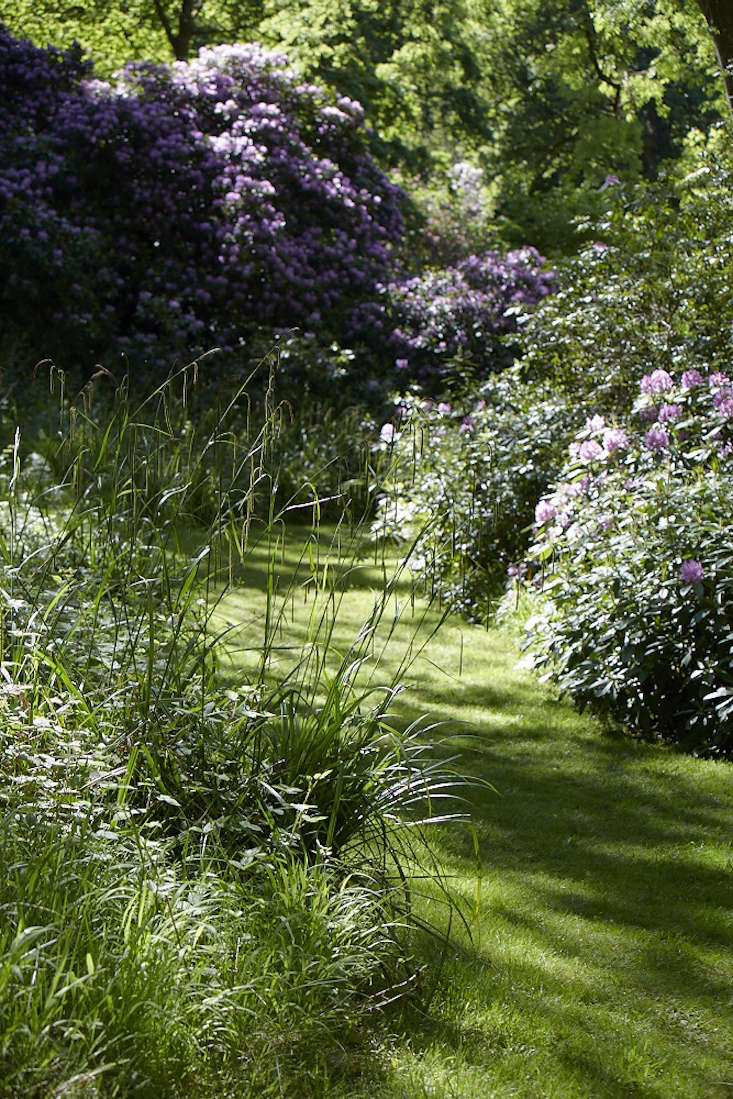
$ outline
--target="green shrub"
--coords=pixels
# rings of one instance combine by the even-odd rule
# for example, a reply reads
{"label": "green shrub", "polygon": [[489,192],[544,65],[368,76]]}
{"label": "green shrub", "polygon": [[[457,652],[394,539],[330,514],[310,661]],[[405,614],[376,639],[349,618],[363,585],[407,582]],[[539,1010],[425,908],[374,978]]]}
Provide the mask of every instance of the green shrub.
{"label": "green shrub", "polygon": [[415,546],[410,555],[410,567],[420,571],[429,590],[437,590],[450,606],[475,619],[488,614],[501,587],[508,566],[527,550],[535,502],[559,470],[576,411],[570,397],[554,394],[550,385],[522,382],[519,365],[487,380],[477,391],[465,415],[446,402],[436,403],[408,395],[399,399],[396,423],[383,426],[380,446],[391,461],[372,532]]}
{"label": "green shrub", "polygon": [[733,237],[732,162],[728,151],[699,155],[695,168],[682,182],[661,181],[644,189],[626,190],[618,185],[616,201],[607,218],[588,228],[596,239],[577,257],[557,267],[558,288],[527,319],[522,330],[524,376],[548,382],[554,390],[571,395],[578,405],[607,415],[628,412],[642,376],[658,368],[678,373],[705,363],[708,370],[725,369],[730,356],[733,315]]}

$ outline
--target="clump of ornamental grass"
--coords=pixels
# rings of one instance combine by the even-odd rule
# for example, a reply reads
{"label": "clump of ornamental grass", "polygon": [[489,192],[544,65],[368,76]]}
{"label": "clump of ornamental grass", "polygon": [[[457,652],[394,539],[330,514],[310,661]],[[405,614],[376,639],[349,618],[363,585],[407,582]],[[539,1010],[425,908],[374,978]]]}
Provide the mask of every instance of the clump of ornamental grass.
{"label": "clump of ornamental grass", "polygon": [[733,668],[730,650],[730,623],[733,612],[733,560],[728,537],[733,514],[733,385],[725,373],[688,369],[677,378],[660,368],[643,377],[633,412],[617,425],[593,415],[571,445],[569,460],[558,484],[536,505],[536,539],[527,560],[545,597],[543,610],[527,625],[536,663],[581,705],[586,706],[634,732],[670,740],[701,753],[728,754],[733,744]]}
{"label": "clump of ornamental grass", "polygon": [[[367,621],[347,651],[334,652],[333,631],[343,573],[307,541],[308,583],[318,592],[304,637],[282,645],[287,610],[297,591],[279,587],[278,546],[289,511],[275,505],[273,462],[280,420],[270,386],[259,428],[231,431],[226,414],[247,403],[243,391],[202,435],[187,417],[189,371],[182,371],[137,405],[123,389],[105,406],[88,390],[79,406],[62,405],[59,438],[46,434],[41,451],[27,452],[19,429],[4,452],[5,505],[0,512],[0,652],[2,739],[0,846],[8,871],[0,895],[4,929],[0,953],[0,1061],[7,1094],[45,1095],[86,1088],[85,1094],[229,1094],[263,1094],[304,1055],[303,1075],[337,1053],[364,1011],[412,987],[408,927],[421,922],[414,914],[410,878],[434,872],[424,845],[423,825],[461,815],[453,766],[427,749],[422,725],[402,729],[388,714],[398,682],[379,682],[374,639],[397,581],[386,582]],[[268,556],[267,592],[252,674],[234,685],[218,673],[229,628],[215,616],[224,593],[263,545]],[[345,510],[341,548],[357,535]]]}

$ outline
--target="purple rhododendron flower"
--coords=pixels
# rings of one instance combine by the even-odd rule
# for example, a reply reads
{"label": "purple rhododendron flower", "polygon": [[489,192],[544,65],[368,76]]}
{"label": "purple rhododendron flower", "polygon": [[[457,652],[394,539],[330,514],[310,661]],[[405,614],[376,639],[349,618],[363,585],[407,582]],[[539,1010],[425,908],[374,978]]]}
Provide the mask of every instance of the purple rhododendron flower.
{"label": "purple rhododendron flower", "polygon": [[535,509],[535,522],[539,525],[555,518],[557,511],[552,501],[546,500],[540,500]]}
{"label": "purple rhododendron flower", "polygon": [[437,406],[437,410],[439,414],[443,415],[447,415],[451,413],[452,407],[449,402],[439,402]]}
{"label": "purple rhododendron flower", "polygon": [[665,429],[661,426],[655,425],[649,429],[645,437],[645,444],[647,448],[653,451],[659,451],[669,448],[669,437]]}
{"label": "purple rhododendron flower", "polygon": [[719,388],[729,384],[729,378],[721,372],[716,372],[709,376],[709,384],[711,388]]}
{"label": "purple rhododendron flower", "polygon": [[701,373],[696,369],[691,369],[683,373],[681,380],[682,387],[685,389],[690,389],[704,384],[704,379]]}
{"label": "purple rhododendron flower", "polygon": [[650,374],[643,377],[641,383],[641,392],[644,394],[657,394],[673,388],[674,384],[673,379],[669,373],[662,369],[657,369]]}
{"label": "purple rhododendron flower", "polygon": [[733,395],[725,396],[717,405],[718,412],[727,418],[733,418]]}
{"label": "purple rhododendron flower", "polygon": [[470,414],[465,416],[459,428],[459,433],[469,433],[473,432],[474,428],[474,423],[473,419]]}
{"label": "purple rhododendron flower", "polygon": [[611,428],[604,431],[603,444],[605,451],[609,454],[617,450],[629,448],[629,439],[625,431],[619,428]]}
{"label": "purple rhododendron flower", "polygon": [[699,582],[704,577],[704,570],[702,565],[697,559],[688,559],[683,561],[680,567],[680,577],[684,582],[691,583]]}
{"label": "purple rhododendron flower", "polygon": [[660,423],[669,422],[674,422],[681,418],[682,414],[682,409],[680,405],[673,403],[664,403],[660,409],[658,415],[658,420]]}
{"label": "purple rhododendron flower", "polygon": [[640,410],[639,416],[644,422],[656,421],[658,416],[658,409],[654,406],[649,406]]}
{"label": "purple rhododendron flower", "polygon": [[585,440],[580,445],[578,449],[578,455],[583,462],[591,462],[603,456],[604,452],[600,444],[594,440]]}

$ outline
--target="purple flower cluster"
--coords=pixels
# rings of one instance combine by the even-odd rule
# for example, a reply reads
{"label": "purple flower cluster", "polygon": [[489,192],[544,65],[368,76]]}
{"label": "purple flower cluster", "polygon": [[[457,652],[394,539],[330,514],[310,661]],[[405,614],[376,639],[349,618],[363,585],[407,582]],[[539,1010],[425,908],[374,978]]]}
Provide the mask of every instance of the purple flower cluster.
{"label": "purple flower cluster", "polygon": [[[593,517],[594,508],[611,504],[622,513],[628,509],[628,493],[643,495],[647,487],[644,475],[649,466],[665,461],[673,475],[687,476],[690,468],[703,468],[709,461],[719,465],[733,455],[733,385],[725,374],[715,373],[706,378],[697,370],[685,371],[678,386],[669,372],[658,370],[642,379],[637,409],[643,422],[652,417],[655,422],[644,432],[606,426],[604,418],[598,415],[589,417],[569,448],[571,460],[564,480],[538,502],[535,511],[535,523],[540,542],[554,545],[559,537],[571,541],[590,536],[588,524],[595,522],[604,533],[616,524],[611,510]],[[693,584],[702,578],[703,570],[699,561],[691,559],[682,563],[679,574],[682,580]],[[655,403],[661,393],[668,397],[659,408]],[[684,417],[685,429],[677,424]]]}
{"label": "purple flower cluster", "polygon": [[680,578],[687,583],[695,583],[701,581],[704,575],[704,570],[702,564],[698,561],[694,559],[688,559],[683,561],[680,567]]}
{"label": "purple flower cluster", "polygon": [[455,369],[457,359],[481,376],[511,362],[511,355],[501,338],[516,330],[518,314],[537,303],[553,289],[555,275],[543,268],[544,260],[534,248],[523,248],[501,255],[491,250],[464,259],[452,266],[391,282],[383,288],[384,305],[377,321],[387,336],[395,358],[408,363],[414,377],[427,388],[439,388],[441,380]]}
{"label": "purple flower cluster", "polygon": [[170,65],[129,64],[112,84],[93,79],[78,54],[39,49],[0,30],[0,254],[8,276],[2,305],[4,329],[16,328],[34,359],[46,354],[88,365],[117,351],[170,367],[172,354],[191,354],[214,345],[233,348],[254,325],[317,327],[340,339],[349,339],[354,305],[373,298],[388,277],[389,252],[402,233],[402,194],[369,159],[360,105],[302,81],[283,57],[250,44],[202,50],[195,61]]}

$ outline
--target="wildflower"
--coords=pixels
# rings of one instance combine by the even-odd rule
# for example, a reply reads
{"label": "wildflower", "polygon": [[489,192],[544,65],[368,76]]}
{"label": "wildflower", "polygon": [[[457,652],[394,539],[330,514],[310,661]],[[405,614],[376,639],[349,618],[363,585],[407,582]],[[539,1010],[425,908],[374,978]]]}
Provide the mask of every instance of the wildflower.
{"label": "wildflower", "polygon": [[655,394],[667,391],[674,387],[674,382],[670,374],[666,371],[662,369],[657,369],[650,374],[643,377],[641,383],[641,392],[644,394]]}
{"label": "wildflower", "polygon": [[603,446],[606,452],[610,454],[617,450],[629,448],[629,439],[625,431],[619,428],[611,428],[604,431],[603,442]]}
{"label": "wildflower", "polygon": [[649,429],[645,437],[645,444],[648,449],[655,451],[663,450],[669,448],[669,437],[665,429],[661,426],[655,425]]}
{"label": "wildflower", "polygon": [[694,559],[688,559],[683,561],[680,567],[680,577],[684,582],[689,583],[699,582],[704,577],[704,570],[702,564],[698,561]]}
{"label": "wildflower", "polygon": [[682,374],[681,382],[683,389],[690,389],[700,385],[704,384],[704,379],[701,373],[696,369],[691,369]]}
{"label": "wildflower", "polygon": [[396,441],[398,434],[395,426],[391,423],[386,423],[381,427],[380,434],[380,441],[386,445],[391,445]]}
{"label": "wildflower", "polygon": [[557,510],[550,500],[543,499],[539,501],[535,509],[535,522],[540,525],[550,520],[554,519],[557,514]]}

